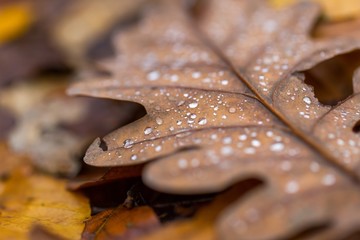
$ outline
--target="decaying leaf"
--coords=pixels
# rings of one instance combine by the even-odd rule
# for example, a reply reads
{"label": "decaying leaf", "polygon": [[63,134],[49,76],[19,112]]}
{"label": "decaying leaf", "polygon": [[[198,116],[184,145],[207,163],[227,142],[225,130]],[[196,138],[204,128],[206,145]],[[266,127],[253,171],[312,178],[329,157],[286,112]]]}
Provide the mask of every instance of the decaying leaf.
{"label": "decaying leaf", "polygon": [[334,22],[332,23],[326,22],[320,25],[319,26],[314,33],[315,38],[316,37],[338,37],[344,35],[349,35],[353,34],[355,35],[359,35],[360,29],[359,30],[360,22],[360,18],[351,21],[339,22]]}
{"label": "decaying leaf", "polygon": [[139,239],[144,240],[155,240],[164,238],[165,235],[167,239],[178,240],[184,239],[191,240],[205,239],[208,240],[216,239],[216,232],[214,226],[217,219],[221,213],[227,206],[235,201],[240,195],[244,194],[258,184],[256,181],[248,181],[234,186],[230,189],[221,194],[215,198],[213,202],[208,205],[203,206],[203,208],[199,210],[193,218],[189,220],[183,220],[170,223],[161,228],[157,231],[152,232],[148,235],[144,236]]}
{"label": "decaying leaf", "polygon": [[80,195],[68,192],[65,188],[65,181],[54,179],[45,175],[37,174],[28,170],[24,170],[13,173],[9,179],[5,180],[3,189],[0,193],[0,239],[27,239],[28,233],[33,224],[41,224],[52,232],[67,239],[79,239],[83,227],[83,221],[90,215],[90,211],[87,199]]}
{"label": "decaying leaf", "polygon": [[138,164],[158,159],[144,168],[143,179],[148,185],[158,190],[174,193],[202,193],[219,191],[238,181],[256,177],[266,182],[266,187],[249,195],[228,207],[218,219],[217,228],[220,239],[282,239],[319,226],[323,228],[309,236],[318,239],[338,239],[359,230],[360,194],[359,190],[360,174],[360,138],[359,131],[360,107],[360,70],[355,71],[353,78],[353,94],[335,106],[321,104],[315,96],[312,87],[304,83],[304,72],[337,55],[351,52],[360,47],[360,36],[351,34],[329,39],[313,39],[308,35],[319,13],[319,7],[310,3],[300,3],[278,11],[268,7],[263,0],[227,1],[205,1],[202,12],[194,19],[177,3],[164,1],[158,8],[149,10],[143,20],[138,26],[123,33],[116,40],[116,47],[120,52],[113,64],[108,64],[108,69],[112,74],[111,78],[76,84],[70,89],[69,93],[137,102],[145,106],[147,113],[145,117],[110,134],[102,139],[96,139],[87,152],[84,162],[97,166],[122,166]]}
{"label": "decaying leaf", "polygon": [[90,219],[86,221],[86,226],[82,235],[82,239],[92,239],[96,240],[107,239],[134,239],[147,233],[153,231],[159,227],[160,223],[157,218],[157,217],[151,208],[146,206],[138,207],[132,209],[128,209],[124,207],[120,206],[114,209],[109,209],[98,214],[94,216]]}
{"label": "decaying leaf", "polygon": [[144,167],[141,165],[135,165],[135,166],[107,168],[101,168],[91,169],[75,178],[70,180],[68,184],[68,188],[73,190],[77,190],[88,187],[101,185],[105,183],[111,182],[117,180],[126,180],[135,177],[141,176],[141,172]]}

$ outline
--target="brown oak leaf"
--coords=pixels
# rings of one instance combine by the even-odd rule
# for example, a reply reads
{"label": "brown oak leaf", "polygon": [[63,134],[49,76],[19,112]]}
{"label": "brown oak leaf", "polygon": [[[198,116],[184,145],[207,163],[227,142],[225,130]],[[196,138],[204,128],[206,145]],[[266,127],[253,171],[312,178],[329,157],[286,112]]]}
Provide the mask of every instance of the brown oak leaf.
{"label": "brown oak leaf", "polygon": [[360,47],[360,36],[352,34],[323,39],[312,39],[309,34],[319,14],[319,7],[310,3],[299,3],[282,10],[273,10],[262,0],[248,0],[238,1],[227,0],[223,1],[206,1],[197,18],[193,18],[178,2],[163,1],[159,6],[148,10],[143,20],[137,27],[121,33],[115,40],[116,48],[121,52],[113,63],[106,66],[113,76],[105,79],[75,84],[68,92],[75,94],[137,102],[146,108],[147,116],[111,133],[102,139],[96,139],[86,152],[85,163],[97,166],[122,166],[138,164],[155,160],[146,166],[143,173],[145,183],[158,190],[173,193],[203,193],[220,191],[237,182],[256,177],[264,181],[265,187],[243,197],[223,211],[217,222],[217,231],[220,239],[282,239],[316,227],[324,227],[307,237],[318,239],[339,239],[359,229],[360,137],[359,133],[360,105],[360,70],[355,71],[353,78],[353,94],[335,106],[325,105],[318,101],[311,86],[304,83],[303,72],[335,56],[356,50]]}

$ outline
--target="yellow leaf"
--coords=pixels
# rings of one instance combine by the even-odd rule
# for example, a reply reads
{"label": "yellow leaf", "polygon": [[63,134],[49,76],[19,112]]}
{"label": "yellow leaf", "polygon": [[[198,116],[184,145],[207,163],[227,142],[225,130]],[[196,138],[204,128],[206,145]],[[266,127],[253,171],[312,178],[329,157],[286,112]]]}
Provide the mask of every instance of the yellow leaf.
{"label": "yellow leaf", "polygon": [[54,233],[67,239],[79,239],[84,226],[84,220],[90,216],[90,210],[88,202],[85,197],[70,192],[65,189],[65,181],[56,179],[42,174],[32,174],[27,171],[15,172],[3,185],[3,188],[0,192],[0,239],[26,239],[31,226],[36,223],[42,225]]}
{"label": "yellow leaf", "polygon": [[29,5],[23,4],[12,4],[7,6],[0,8],[0,44],[8,41],[12,40],[22,34],[27,30],[28,30],[30,26],[33,21],[33,16]]}
{"label": "yellow leaf", "polygon": [[[360,1],[358,0],[345,0],[347,1],[339,0],[311,0],[317,2],[322,6],[322,7],[327,18],[331,20],[342,20],[350,18],[359,17],[360,17]],[[270,0],[271,4],[276,7],[281,7],[289,5],[299,0]]]}

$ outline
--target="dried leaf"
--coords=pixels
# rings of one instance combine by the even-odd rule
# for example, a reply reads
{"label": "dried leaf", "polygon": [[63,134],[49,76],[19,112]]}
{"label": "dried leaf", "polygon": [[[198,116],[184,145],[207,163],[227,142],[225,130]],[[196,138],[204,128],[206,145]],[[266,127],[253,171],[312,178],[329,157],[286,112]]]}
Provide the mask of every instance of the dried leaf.
{"label": "dried leaf", "polygon": [[86,221],[86,226],[82,235],[82,239],[92,239],[96,240],[107,239],[125,239],[130,240],[146,234],[158,228],[160,224],[155,214],[151,208],[146,206],[133,208],[134,209],[127,209],[121,206],[114,209],[109,209],[98,214],[94,216],[90,219]]}
{"label": "dried leaf", "polygon": [[304,77],[299,72],[305,71],[337,55],[350,52],[360,47],[360,37],[356,35],[316,40],[308,36],[319,12],[318,6],[308,3],[300,3],[279,11],[274,10],[266,5],[265,1],[207,1],[198,19],[191,19],[178,4],[165,2],[157,8],[149,11],[141,24],[121,35],[116,41],[117,47],[121,52],[114,64],[107,67],[114,74],[112,78],[76,84],[68,91],[72,94],[79,94],[137,102],[145,106],[147,113],[145,117],[110,134],[102,139],[95,140],[88,150],[85,159],[88,164],[98,166],[122,166],[138,164],[157,159],[144,169],[143,178],[148,185],[158,190],[174,193],[202,193],[219,191],[238,181],[256,177],[264,180],[268,185],[261,190],[250,195],[229,207],[219,219],[217,229],[221,239],[280,239],[293,236],[309,228],[327,226],[317,232],[316,239],[339,239],[359,229],[360,136],[358,130],[360,111],[359,87],[360,71],[355,71],[353,79],[353,95],[334,107],[321,104],[315,96],[312,87],[304,83]]}
{"label": "dried leaf", "polygon": [[41,224],[52,232],[67,239],[79,239],[83,226],[83,221],[90,215],[90,211],[87,200],[83,196],[65,191],[65,181],[61,180],[57,180],[44,175],[32,173],[28,171],[21,171],[13,174],[9,179],[4,182],[4,187],[0,195],[0,204],[1,208],[0,221],[0,239],[27,239],[28,232],[32,225],[36,223]]}
{"label": "dried leaf", "polygon": [[328,23],[330,22],[324,22],[317,27],[315,33],[314,31],[314,36],[319,38],[322,37],[328,37],[326,38],[335,37],[340,37],[344,35],[351,35],[349,34],[359,35],[360,31],[360,18],[351,21],[339,22]]}
{"label": "dried leaf", "polygon": [[164,238],[165,235],[167,239],[178,240],[184,239],[191,240],[205,239],[207,240],[216,239],[216,234],[215,230],[214,225],[217,219],[222,212],[227,206],[235,201],[241,195],[246,193],[250,189],[257,185],[256,181],[249,181],[241,184],[237,184],[230,189],[216,197],[213,202],[207,205],[203,206],[196,214],[192,219],[173,222],[168,224],[161,228],[157,231],[153,232],[146,236],[141,237],[139,240],[155,240]]}
{"label": "dried leaf", "polygon": [[119,167],[94,169],[90,169],[89,171],[79,175],[75,178],[70,180],[68,184],[68,188],[73,190],[77,190],[88,187],[100,185],[104,184],[109,182],[122,180],[125,181],[131,178],[141,176],[141,172],[144,166],[140,165],[135,165],[137,166]]}

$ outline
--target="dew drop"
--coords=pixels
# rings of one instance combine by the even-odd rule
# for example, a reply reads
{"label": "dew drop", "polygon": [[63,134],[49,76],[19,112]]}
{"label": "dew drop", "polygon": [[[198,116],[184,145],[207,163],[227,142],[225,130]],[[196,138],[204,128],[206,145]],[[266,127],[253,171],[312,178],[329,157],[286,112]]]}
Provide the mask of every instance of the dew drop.
{"label": "dew drop", "polygon": [[247,135],[243,134],[239,136],[239,140],[244,141],[247,139]]}
{"label": "dew drop", "polygon": [[170,80],[173,82],[175,82],[179,80],[179,79],[178,75],[174,74],[172,76],[171,74]]}
{"label": "dew drop", "polygon": [[244,153],[249,154],[253,154],[257,151],[253,148],[251,147],[247,148],[245,148],[244,151]]}
{"label": "dew drop", "polygon": [[338,145],[342,146],[346,143],[341,139],[338,139],[337,142]]}
{"label": "dew drop", "polygon": [[134,155],[131,155],[130,159],[134,161],[137,160],[137,155],[133,154]]}
{"label": "dew drop", "polygon": [[236,112],[236,108],[232,107],[230,107],[228,111],[230,112],[228,113],[235,113]]}
{"label": "dew drop", "polygon": [[177,163],[179,168],[184,169],[188,166],[188,163],[186,159],[179,159]]}
{"label": "dew drop", "polygon": [[189,104],[189,107],[191,108],[195,108],[199,105],[198,104],[197,102],[193,102]]}
{"label": "dew drop", "polygon": [[282,151],[284,148],[284,144],[282,143],[275,143],[270,146],[270,150],[276,152]]}
{"label": "dew drop", "polygon": [[295,193],[299,190],[299,186],[297,182],[295,181],[291,181],[289,182],[288,182],[285,189],[286,191],[287,192],[291,194]]}
{"label": "dew drop", "polygon": [[153,132],[151,131],[153,131],[151,127],[147,127],[146,129],[145,127],[144,134],[147,135],[149,134]]}
{"label": "dew drop", "polygon": [[226,85],[228,85],[229,81],[225,79],[223,80],[221,80],[221,84],[225,86]]}
{"label": "dew drop", "polygon": [[191,115],[190,113],[190,118],[193,119],[197,118],[196,117],[196,114],[192,113]]}
{"label": "dew drop", "polygon": [[222,142],[224,143],[222,144],[231,144],[232,142],[232,138],[228,136],[229,137],[224,137]]}
{"label": "dew drop", "polygon": [[178,102],[180,103],[177,104],[177,106],[181,106],[186,102],[182,100]]}
{"label": "dew drop", "polygon": [[318,172],[320,168],[320,165],[316,162],[312,162],[310,165],[310,170],[313,172]]}
{"label": "dew drop", "polygon": [[267,137],[272,137],[274,135],[272,131],[267,131],[266,134]]}
{"label": "dew drop", "polygon": [[149,81],[153,81],[157,80],[160,76],[160,73],[157,71],[153,71],[149,73],[148,72],[147,78]]}
{"label": "dew drop", "polygon": [[205,125],[207,123],[207,119],[205,118],[200,118],[198,122],[199,125]]}
{"label": "dew drop", "polygon": [[213,140],[216,140],[218,138],[217,134],[211,134],[210,138]]}
{"label": "dew drop", "polygon": [[221,154],[226,156],[232,154],[233,152],[233,150],[231,146],[225,146],[221,148]]}
{"label": "dew drop", "polygon": [[336,180],[335,176],[331,174],[328,174],[324,176],[322,180],[322,183],[327,186],[329,186],[333,185],[336,181]]}
{"label": "dew drop", "polygon": [[162,146],[159,145],[155,147],[155,151],[157,152],[161,151],[162,147]]}
{"label": "dew drop", "polygon": [[193,72],[192,75],[192,77],[196,79],[200,77],[201,75],[201,73],[199,72]]}
{"label": "dew drop", "polygon": [[304,97],[303,100],[306,104],[311,104],[311,99],[308,97]]}
{"label": "dew drop", "polygon": [[157,117],[156,119],[156,123],[159,125],[160,125],[164,122],[163,121],[161,118]]}
{"label": "dew drop", "polygon": [[257,147],[261,146],[261,142],[260,141],[255,139],[256,140],[252,140],[251,143],[251,144],[253,147]]}
{"label": "dew drop", "polygon": [[125,148],[129,148],[133,147],[134,141],[130,139],[126,139],[123,143],[123,147]]}

